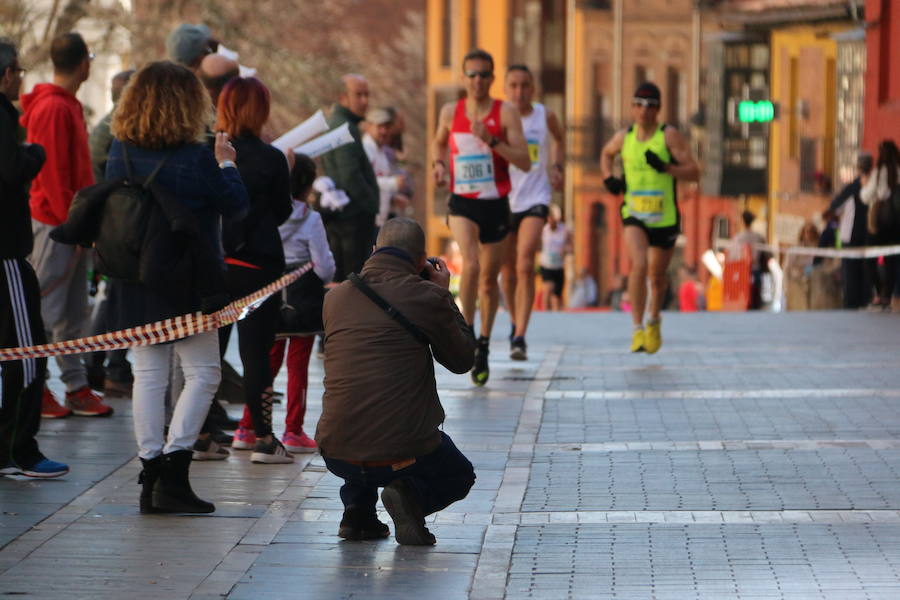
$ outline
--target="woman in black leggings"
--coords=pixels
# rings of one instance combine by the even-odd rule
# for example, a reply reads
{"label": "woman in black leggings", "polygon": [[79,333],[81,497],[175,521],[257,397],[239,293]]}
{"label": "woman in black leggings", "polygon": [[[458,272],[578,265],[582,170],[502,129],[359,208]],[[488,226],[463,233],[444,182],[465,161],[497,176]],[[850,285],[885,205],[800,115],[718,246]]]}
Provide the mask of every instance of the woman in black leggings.
{"label": "woman in black leggings", "polygon": [[[278,228],[290,215],[292,210],[289,169],[285,154],[259,139],[260,131],[269,116],[270,98],[268,89],[256,78],[234,78],[223,88],[218,102],[216,130],[228,132],[240,158],[237,167],[249,193],[251,207],[245,219],[223,222],[223,243],[226,255],[226,285],[233,298],[243,297],[278,279],[284,272],[285,260]],[[279,317],[280,296],[276,294],[238,323],[239,349],[243,367],[245,401],[251,416],[255,437],[251,461],[255,463],[291,463],[293,459],[272,431],[272,379],[268,359],[274,340]],[[220,351],[224,355],[231,327],[220,329]]]}

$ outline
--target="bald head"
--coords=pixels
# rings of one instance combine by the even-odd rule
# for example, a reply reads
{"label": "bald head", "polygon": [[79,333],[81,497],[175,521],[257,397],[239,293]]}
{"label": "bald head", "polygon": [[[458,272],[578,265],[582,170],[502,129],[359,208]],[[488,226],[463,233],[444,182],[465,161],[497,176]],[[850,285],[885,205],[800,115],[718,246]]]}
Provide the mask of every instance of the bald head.
{"label": "bald head", "polygon": [[341,92],[338,99],[339,104],[346,108],[359,117],[364,118],[368,110],[369,100],[369,88],[367,80],[362,75],[356,74],[347,74],[341,77]]}
{"label": "bald head", "polygon": [[423,229],[415,220],[404,217],[396,217],[385,222],[379,231],[376,243],[376,248],[393,247],[401,249],[408,253],[417,264],[425,258],[425,235]]}
{"label": "bald head", "polygon": [[218,54],[209,54],[203,58],[199,70],[199,76],[204,85],[209,92],[214,104],[216,104],[220,93],[226,83],[240,74],[238,62]]}
{"label": "bald head", "polygon": [[131,69],[117,73],[111,80],[111,94],[113,103],[117,102],[124,88],[133,74],[134,74],[136,70]]}

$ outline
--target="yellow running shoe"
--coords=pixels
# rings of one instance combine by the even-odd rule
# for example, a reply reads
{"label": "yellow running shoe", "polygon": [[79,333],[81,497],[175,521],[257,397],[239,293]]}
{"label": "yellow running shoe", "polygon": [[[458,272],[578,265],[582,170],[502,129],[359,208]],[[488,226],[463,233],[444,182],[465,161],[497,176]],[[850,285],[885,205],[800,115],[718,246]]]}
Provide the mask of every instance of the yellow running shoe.
{"label": "yellow running shoe", "polygon": [[646,349],[644,347],[645,339],[644,330],[641,328],[636,328],[633,333],[632,344],[631,342],[630,352],[634,353],[638,352],[642,352]]}
{"label": "yellow running shoe", "polygon": [[660,348],[662,343],[661,332],[661,321],[658,320],[647,324],[644,337],[644,351],[650,354],[656,353]]}

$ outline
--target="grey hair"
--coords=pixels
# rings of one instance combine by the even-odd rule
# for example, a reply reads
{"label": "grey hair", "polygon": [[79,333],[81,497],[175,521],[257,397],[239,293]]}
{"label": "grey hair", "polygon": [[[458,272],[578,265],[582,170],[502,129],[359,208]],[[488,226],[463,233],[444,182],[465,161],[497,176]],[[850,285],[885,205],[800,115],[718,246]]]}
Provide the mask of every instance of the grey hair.
{"label": "grey hair", "polygon": [[425,235],[423,229],[415,220],[405,217],[396,217],[386,221],[380,230],[376,242],[376,247],[380,248],[387,246],[399,248],[407,252],[414,260],[418,260],[425,252]]}
{"label": "grey hair", "polygon": [[7,68],[11,67],[15,64],[17,57],[17,51],[15,45],[9,40],[5,38],[0,38],[0,74],[4,73]]}

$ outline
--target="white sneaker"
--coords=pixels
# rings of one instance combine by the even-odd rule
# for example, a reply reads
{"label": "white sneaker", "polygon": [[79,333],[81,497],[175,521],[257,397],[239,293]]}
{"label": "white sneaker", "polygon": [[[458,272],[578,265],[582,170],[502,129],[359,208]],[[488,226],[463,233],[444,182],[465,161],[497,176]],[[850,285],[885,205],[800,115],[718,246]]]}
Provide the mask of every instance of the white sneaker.
{"label": "white sneaker", "polygon": [[263,464],[286,464],[294,462],[293,456],[288,452],[280,441],[273,436],[272,442],[266,443],[261,440],[257,441],[250,458],[252,463]]}
{"label": "white sneaker", "polygon": [[204,440],[197,439],[193,447],[193,460],[197,461],[212,460],[226,460],[230,454],[228,450],[220,445],[210,437]]}

